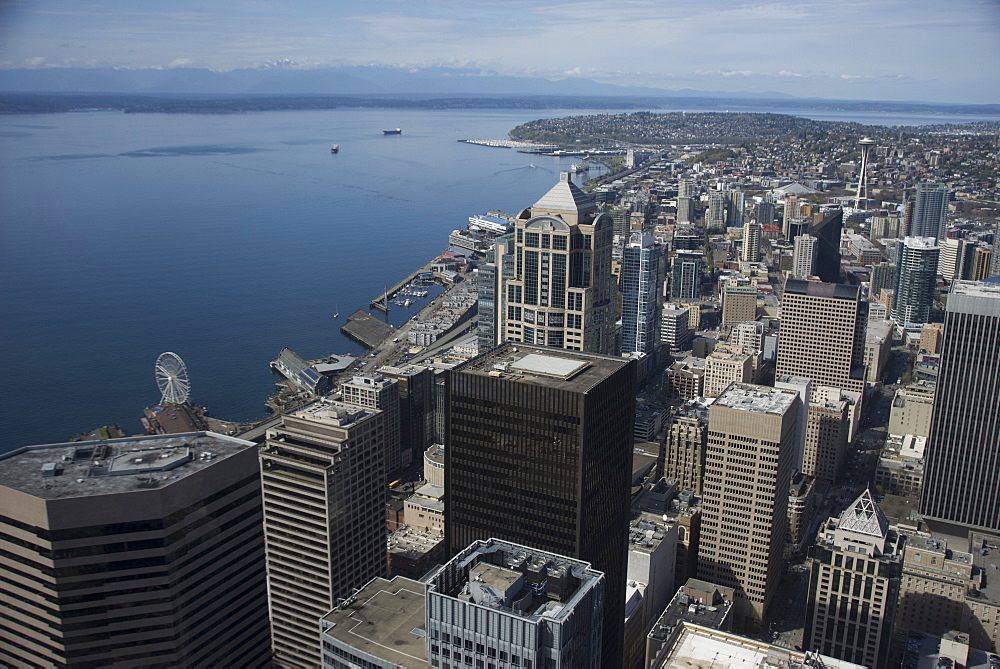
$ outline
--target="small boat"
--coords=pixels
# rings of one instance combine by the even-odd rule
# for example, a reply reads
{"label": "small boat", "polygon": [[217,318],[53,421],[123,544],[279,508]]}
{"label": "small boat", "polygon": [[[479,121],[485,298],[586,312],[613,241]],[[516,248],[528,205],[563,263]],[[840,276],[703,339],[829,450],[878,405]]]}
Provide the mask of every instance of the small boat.
{"label": "small boat", "polygon": [[332,153],[338,153],[339,151],[339,144],[333,143],[330,149],[331,154]]}
{"label": "small boat", "polygon": [[384,135],[397,135],[401,134],[401,129],[397,127],[397,128],[389,130],[383,130],[382,133]]}

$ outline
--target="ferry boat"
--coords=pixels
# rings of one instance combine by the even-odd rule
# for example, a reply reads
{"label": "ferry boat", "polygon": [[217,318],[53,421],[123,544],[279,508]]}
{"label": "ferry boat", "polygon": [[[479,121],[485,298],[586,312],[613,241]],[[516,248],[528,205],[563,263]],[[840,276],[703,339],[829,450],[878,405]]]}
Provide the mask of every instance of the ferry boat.
{"label": "ferry boat", "polygon": [[331,145],[330,152],[335,154],[339,152],[339,144],[335,143]]}
{"label": "ferry boat", "polygon": [[397,127],[397,128],[389,130],[383,130],[382,133],[384,135],[398,135],[402,133],[401,129]]}

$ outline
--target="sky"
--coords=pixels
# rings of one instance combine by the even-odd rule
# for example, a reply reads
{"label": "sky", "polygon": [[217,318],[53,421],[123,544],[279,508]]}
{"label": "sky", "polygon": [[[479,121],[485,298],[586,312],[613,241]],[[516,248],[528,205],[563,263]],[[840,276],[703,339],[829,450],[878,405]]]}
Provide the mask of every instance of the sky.
{"label": "sky", "polygon": [[773,2],[727,0],[369,0],[363,3],[340,0],[170,0],[0,0],[0,68],[80,67],[170,68],[201,67],[219,71],[279,64],[288,67],[388,65],[410,68],[441,66],[468,68],[475,74],[560,78],[581,77],[601,82],[670,89],[784,94],[827,98],[980,103],[1000,103],[1000,0],[836,0]]}

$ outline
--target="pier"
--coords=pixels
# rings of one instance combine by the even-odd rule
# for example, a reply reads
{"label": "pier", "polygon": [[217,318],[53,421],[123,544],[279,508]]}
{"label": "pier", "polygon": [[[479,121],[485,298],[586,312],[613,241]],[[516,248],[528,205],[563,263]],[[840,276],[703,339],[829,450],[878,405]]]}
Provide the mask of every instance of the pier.
{"label": "pier", "polygon": [[391,336],[395,329],[390,325],[360,309],[348,316],[347,323],[340,328],[342,333],[369,349],[374,348],[387,338]]}
{"label": "pier", "polygon": [[388,305],[387,301],[390,300],[405,287],[424,274],[430,274],[431,266],[437,261],[437,257],[412,272],[403,279],[370,302],[370,307],[386,313],[388,312]]}

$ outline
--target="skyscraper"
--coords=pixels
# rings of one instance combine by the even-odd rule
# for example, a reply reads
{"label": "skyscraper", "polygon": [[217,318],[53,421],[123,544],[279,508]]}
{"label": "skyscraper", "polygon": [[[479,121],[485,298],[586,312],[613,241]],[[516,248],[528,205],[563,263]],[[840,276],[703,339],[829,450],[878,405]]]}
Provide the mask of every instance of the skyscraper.
{"label": "skyscraper", "polygon": [[730,192],[730,225],[734,227],[740,227],[744,225],[745,197],[745,193],[740,190],[735,190]]}
{"label": "skyscraper", "polygon": [[821,281],[829,283],[838,283],[840,279],[840,266],[841,262],[840,249],[840,242],[843,223],[843,211],[839,209],[825,215],[819,223],[809,226],[807,233],[816,238],[814,258],[814,273]]}
{"label": "skyscraper", "polygon": [[340,384],[342,399],[347,404],[384,411],[384,433],[383,437],[385,472],[387,477],[399,470],[402,465],[401,458],[400,417],[400,392],[399,385],[395,380],[385,378],[381,374],[369,375],[357,374],[349,381]]}
{"label": "skyscraper", "polygon": [[833,657],[869,667],[887,667],[898,593],[900,588],[901,554],[904,540],[888,523],[886,518],[867,489],[837,518],[831,518],[819,530],[818,546],[814,549],[805,631],[808,641],[805,648]]}
{"label": "skyscraper", "polygon": [[268,589],[274,659],[280,666],[310,668],[320,665],[318,620],[337,605],[338,598],[346,598],[373,578],[386,575],[386,546],[384,448],[384,412],[326,400],[318,400],[281,417],[281,426],[271,430],[260,452]]}
{"label": "skyscraper", "polygon": [[735,588],[737,624],[744,629],[756,627],[763,618],[780,582],[787,527],[787,499],[799,433],[799,408],[797,392],[750,384],[734,383],[710,407],[703,491],[703,506],[698,565],[698,578],[715,584]]}
{"label": "skyscraper", "polygon": [[935,238],[923,237],[907,237],[903,239],[898,267],[897,280],[891,317],[899,326],[911,323],[922,324],[929,320],[934,298],[940,249]]}
{"label": "skyscraper", "polygon": [[909,231],[909,235],[915,237],[931,237],[938,240],[944,237],[949,193],[947,185],[939,183],[917,183],[916,194],[914,201],[912,222]]}
{"label": "skyscraper", "polygon": [[859,286],[787,279],[782,297],[775,376],[787,375],[808,378],[816,385],[831,386],[863,394],[865,383],[864,365],[866,313],[859,299]]}
{"label": "skyscraper", "polygon": [[612,218],[600,212],[595,201],[571,182],[568,173],[561,173],[559,182],[534,205],[522,211],[515,221],[515,268],[513,277],[505,282],[505,340],[599,353],[613,353],[614,301],[617,296],[617,287],[611,270]]}
{"label": "skyscraper", "polygon": [[476,541],[492,537],[587,561],[606,575],[604,666],[617,667],[621,662],[625,590],[625,570],[636,380],[633,360],[537,347],[509,342],[448,372],[448,417],[445,472],[448,503],[446,542],[453,555]]}
{"label": "skyscraper", "polygon": [[933,403],[930,433],[925,450],[925,474],[919,512],[929,519],[971,526],[995,531],[1000,530],[1000,373],[1000,288],[986,283],[955,281],[947,301],[940,367]]}
{"label": "skyscraper", "polygon": [[621,277],[622,301],[622,353],[637,352],[649,353],[654,349],[657,339],[659,296],[659,249],[650,235],[643,233],[633,233],[628,244],[623,250]]}
{"label": "skyscraper", "polygon": [[794,238],[793,265],[792,277],[799,279],[805,279],[814,274],[814,269],[816,253],[815,242],[816,244],[816,238],[810,235],[801,235]]}
{"label": "skyscraper", "polygon": [[701,289],[702,269],[704,262],[702,254],[697,251],[677,251],[672,259],[672,265],[670,287],[670,295],[672,300],[697,300],[701,298]]}
{"label": "skyscraper", "polygon": [[775,220],[776,208],[772,200],[766,199],[756,204],[755,209],[755,215],[757,222],[763,226],[774,225]]}
{"label": "skyscraper", "polygon": [[0,455],[0,572],[0,666],[153,667],[267,666],[270,660],[260,481],[255,444],[211,433],[181,434],[25,447]]}
{"label": "skyscraper", "polygon": [[750,219],[743,227],[743,235],[742,260],[745,262],[755,263],[761,260],[762,229],[761,225],[755,220]]}
{"label": "skyscraper", "polygon": [[709,191],[709,196],[708,207],[705,214],[705,227],[710,229],[717,228],[724,228],[727,222],[726,211],[727,193],[715,189]]}

